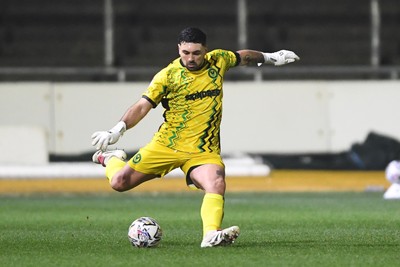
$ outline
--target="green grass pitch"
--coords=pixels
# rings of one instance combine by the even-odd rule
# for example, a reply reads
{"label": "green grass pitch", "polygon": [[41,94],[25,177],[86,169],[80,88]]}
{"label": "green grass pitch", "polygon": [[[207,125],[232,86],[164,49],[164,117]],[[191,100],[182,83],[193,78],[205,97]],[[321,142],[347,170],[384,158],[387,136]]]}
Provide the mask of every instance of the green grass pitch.
{"label": "green grass pitch", "polygon": [[[384,201],[381,193],[230,193],[226,195],[224,226],[237,225],[241,227],[241,235],[233,246],[201,249],[201,224],[199,212],[202,196],[201,192],[151,194],[130,192],[93,195],[76,194],[72,195],[49,195],[0,196],[0,266],[297,266],[398,266],[400,259],[400,201]],[[140,249],[131,246],[127,238],[127,230],[130,223],[139,216],[150,216],[155,218],[163,228],[164,236],[158,248]]]}

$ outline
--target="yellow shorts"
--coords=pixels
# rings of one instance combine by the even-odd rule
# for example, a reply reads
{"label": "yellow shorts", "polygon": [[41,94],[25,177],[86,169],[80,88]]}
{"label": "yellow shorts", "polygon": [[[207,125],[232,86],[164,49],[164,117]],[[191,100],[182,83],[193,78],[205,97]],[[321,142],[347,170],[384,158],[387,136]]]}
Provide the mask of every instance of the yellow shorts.
{"label": "yellow shorts", "polygon": [[135,170],[145,174],[153,174],[162,177],[174,169],[179,167],[185,173],[187,185],[192,187],[193,183],[190,177],[190,172],[195,168],[201,165],[208,164],[216,164],[225,167],[221,157],[219,153],[211,153],[207,152],[195,153],[184,152],[171,149],[160,144],[154,141],[152,141],[137,152],[128,162],[130,167]]}

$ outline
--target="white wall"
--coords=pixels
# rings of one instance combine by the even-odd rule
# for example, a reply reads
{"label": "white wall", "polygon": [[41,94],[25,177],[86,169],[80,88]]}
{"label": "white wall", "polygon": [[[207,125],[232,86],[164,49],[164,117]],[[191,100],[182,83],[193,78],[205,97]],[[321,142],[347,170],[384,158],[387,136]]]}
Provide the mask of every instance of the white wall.
{"label": "white wall", "polygon": [[[74,84],[67,83],[63,84],[54,84],[55,100],[55,144],[52,148],[54,153],[72,153],[89,151],[94,149],[91,145],[91,136],[93,132],[101,130],[107,130],[114,126],[120,119],[125,111],[140,98],[142,93],[146,88],[148,84],[144,83],[125,84],[119,83],[100,83]],[[133,150],[149,142],[153,134],[162,122],[162,107],[157,107],[136,127],[125,134],[118,144],[118,148],[123,148],[127,150]]]}
{"label": "white wall", "polygon": [[329,137],[326,132],[328,127],[328,101],[325,96],[327,87],[326,83],[306,82],[269,82],[267,83],[238,83],[226,84],[224,92],[224,114],[222,128],[222,147],[226,150],[233,150],[253,152],[286,152],[325,151],[329,149]]}
{"label": "white wall", "polygon": [[[346,150],[355,142],[363,142],[367,134],[372,131],[391,136],[400,140],[400,124],[397,116],[398,112],[397,108],[400,97],[400,82],[390,81],[348,81],[344,82],[322,81],[298,81],[294,82],[235,83],[226,84],[224,92],[225,100],[224,104],[225,110],[223,121],[223,149],[256,152],[285,152],[289,153],[298,152],[336,152]],[[237,137],[242,137],[239,141]]]}
{"label": "white wall", "polygon": [[356,141],[363,141],[368,132],[373,131],[387,135],[400,140],[400,123],[399,118],[400,82],[389,82],[369,81],[367,82],[343,82],[329,83],[328,88],[329,108],[330,142],[330,146],[331,150],[337,150],[349,148],[350,144]]}
{"label": "white wall", "polygon": [[[277,81],[258,83],[251,82],[225,83],[224,92],[224,115],[222,125],[222,148],[224,153],[235,152],[297,153],[308,152],[334,152],[346,150],[355,142],[362,142],[370,130],[400,139],[400,125],[396,116],[400,91],[400,82],[390,81],[352,81],[348,82],[316,81],[295,81],[287,82]],[[60,154],[72,154],[93,151],[90,135],[97,130],[107,130],[117,122],[128,107],[136,102],[148,85],[147,83],[0,83],[0,126],[17,126],[26,125],[43,128],[46,135],[48,152]],[[117,145],[119,149],[133,150],[147,143],[162,122],[162,107],[158,106],[135,128],[127,132]]]}

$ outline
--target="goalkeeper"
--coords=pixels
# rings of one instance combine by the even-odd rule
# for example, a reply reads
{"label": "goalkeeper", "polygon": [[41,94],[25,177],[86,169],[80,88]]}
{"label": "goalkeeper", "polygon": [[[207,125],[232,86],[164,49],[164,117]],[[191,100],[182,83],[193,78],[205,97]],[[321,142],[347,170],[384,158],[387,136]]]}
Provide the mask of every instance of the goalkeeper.
{"label": "goalkeeper", "polygon": [[[203,190],[205,194],[202,203],[200,212],[203,226],[203,238],[200,247],[209,247],[232,244],[240,233],[239,226],[233,226],[223,229],[221,228],[224,211],[224,196],[226,187],[225,178],[225,168],[220,153],[220,126],[222,115],[223,83],[225,74],[229,69],[237,66],[269,64],[280,66],[300,59],[296,54],[285,49],[274,53],[267,53],[251,50],[240,50],[235,52],[221,49],[207,51],[206,36],[199,28],[186,28],[178,35],[178,49],[179,57],[155,75],[149,86],[140,99],[127,110],[119,122],[108,131],[95,132],[92,136],[92,143],[98,150],[93,156],[93,161],[106,167],[105,172],[111,186],[116,191],[126,191],[154,178],[162,177],[176,168],[181,168],[186,176],[187,186]],[[127,155],[123,150],[107,150],[108,145],[116,143],[126,130],[132,128],[144,118],[149,111],[161,103],[164,108],[164,121],[150,143],[143,147],[129,160],[125,162]]]}

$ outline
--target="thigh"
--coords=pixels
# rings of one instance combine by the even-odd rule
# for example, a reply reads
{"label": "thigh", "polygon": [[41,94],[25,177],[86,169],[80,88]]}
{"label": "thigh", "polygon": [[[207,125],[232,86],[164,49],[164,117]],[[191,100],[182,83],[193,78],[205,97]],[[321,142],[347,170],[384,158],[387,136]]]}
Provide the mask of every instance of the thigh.
{"label": "thigh", "polygon": [[213,193],[217,194],[224,195],[226,187],[225,180],[225,174],[224,169],[221,165],[215,164],[204,164],[193,169],[190,173],[190,177],[195,186],[203,190],[207,193]]}
{"label": "thigh", "polygon": [[186,176],[186,182],[189,187],[196,187],[205,190],[206,192],[219,191],[214,193],[225,191],[225,168],[224,164],[220,155],[216,153],[201,153],[192,155],[185,163],[182,167],[182,169]]}
{"label": "thigh", "polygon": [[155,178],[159,176],[158,175],[152,174],[147,174],[137,171],[133,169],[128,165],[125,165],[119,172],[115,174],[111,182],[111,185],[115,190],[120,191],[125,191],[133,188],[147,181]]}
{"label": "thigh", "polygon": [[153,143],[150,143],[139,150],[128,162],[121,170],[114,175],[111,184],[114,189],[118,191],[123,191],[131,189],[141,184],[142,183],[157,177],[161,177],[183,164],[179,160],[179,158],[173,150]]}

